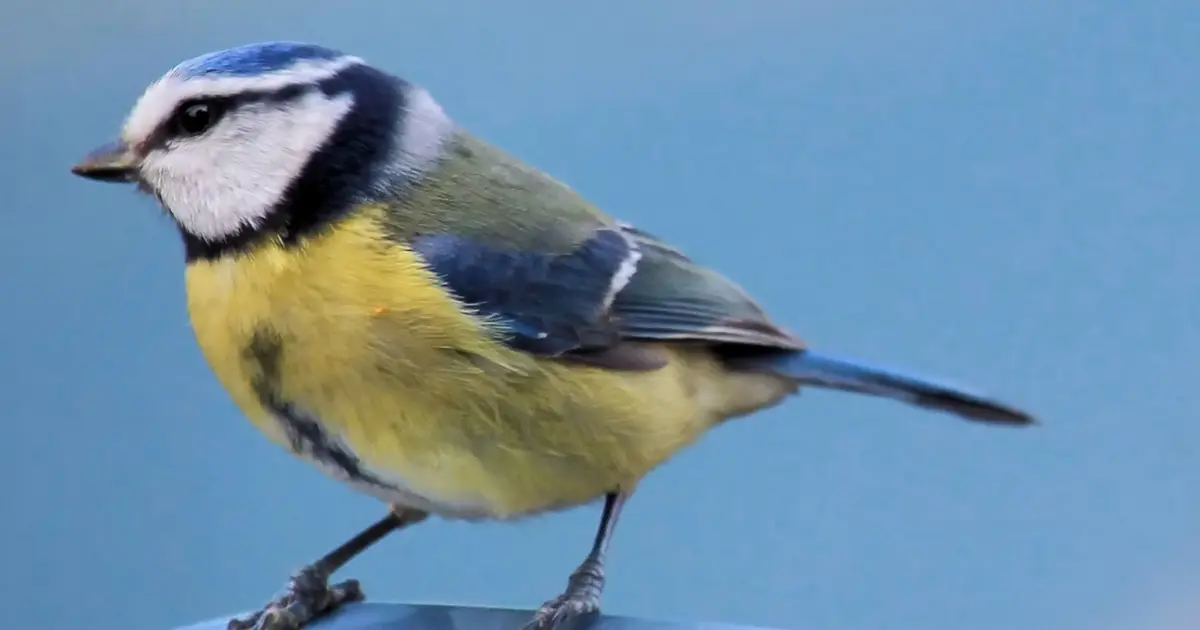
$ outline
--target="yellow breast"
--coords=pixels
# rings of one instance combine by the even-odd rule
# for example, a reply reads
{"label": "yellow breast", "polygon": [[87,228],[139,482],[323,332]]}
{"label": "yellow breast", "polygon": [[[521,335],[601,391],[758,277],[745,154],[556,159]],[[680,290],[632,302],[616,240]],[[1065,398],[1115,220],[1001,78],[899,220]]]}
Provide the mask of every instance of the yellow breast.
{"label": "yellow breast", "polygon": [[534,358],[493,341],[481,320],[467,316],[411,251],[382,237],[374,212],[363,212],[302,246],[287,247],[271,242],[242,255],[191,264],[187,271],[188,306],[196,338],[214,372],[246,415],[275,442],[314,460],[279,418],[279,404],[309,419],[378,483],[355,482],[324,460],[322,468],[381,498],[453,517],[513,516],[581,503],[616,488],[629,486],[721,418],[719,406],[704,403],[728,383],[705,352],[675,349],[670,366],[654,372],[617,372]]}

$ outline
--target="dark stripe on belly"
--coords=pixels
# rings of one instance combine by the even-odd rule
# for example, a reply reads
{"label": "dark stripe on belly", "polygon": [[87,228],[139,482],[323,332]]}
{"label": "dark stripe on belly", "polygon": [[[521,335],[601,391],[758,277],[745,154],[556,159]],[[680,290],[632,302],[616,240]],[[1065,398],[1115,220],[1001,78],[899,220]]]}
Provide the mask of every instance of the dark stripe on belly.
{"label": "dark stripe on belly", "polygon": [[318,421],[289,402],[282,400],[280,393],[280,372],[284,345],[282,337],[273,329],[264,326],[256,329],[242,354],[255,368],[251,384],[262,405],[275,414],[285,431],[290,443],[291,450],[298,455],[309,457],[341,472],[347,480],[375,486],[401,494],[405,491],[364,470],[361,461],[341,443],[329,435]]}

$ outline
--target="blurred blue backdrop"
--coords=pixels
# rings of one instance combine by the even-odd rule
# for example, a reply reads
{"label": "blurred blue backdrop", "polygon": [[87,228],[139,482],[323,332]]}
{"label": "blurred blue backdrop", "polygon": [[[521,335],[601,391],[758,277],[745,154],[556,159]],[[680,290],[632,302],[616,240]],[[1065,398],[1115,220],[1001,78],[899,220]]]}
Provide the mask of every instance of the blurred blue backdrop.
{"label": "blurred blue backdrop", "polygon": [[[735,278],[815,345],[973,383],[1038,412],[1045,426],[1018,432],[971,425],[886,402],[816,392],[719,430],[650,477],[623,518],[611,559],[607,610],[620,614],[736,621],[807,630],[951,629],[1178,630],[1200,624],[1200,386],[1200,177],[1200,4],[1182,1],[832,1],[399,2],[62,0],[0,5],[0,184],[0,268],[0,406],[3,410],[0,598],[6,628],[158,630],[260,604],[297,568],[379,515],[382,509],[272,447],[240,417],[194,348],[184,311],[180,246],[166,219],[130,190],[75,180],[67,169],[83,152],[112,135],[143,86],[184,57],[233,44],[272,38],[311,40],[346,49],[427,86],[465,126],[566,181],[613,213],[669,239]],[[556,593],[591,541],[598,506],[511,525],[427,524],[387,541],[349,568],[374,599],[534,606]]]}

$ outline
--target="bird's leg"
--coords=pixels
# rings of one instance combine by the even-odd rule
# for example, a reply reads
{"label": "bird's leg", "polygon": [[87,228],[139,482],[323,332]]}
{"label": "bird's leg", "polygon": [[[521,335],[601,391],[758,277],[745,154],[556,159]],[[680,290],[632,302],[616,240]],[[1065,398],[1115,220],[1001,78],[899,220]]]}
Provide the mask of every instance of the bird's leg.
{"label": "bird's leg", "polygon": [[345,603],[362,600],[364,596],[356,579],[330,585],[329,580],[332,574],[358,555],[392,532],[424,520],[429,515],[424,512],[393,507],[387,516],[379,520],[315,562],[302,568],[292,576],[285,594],[269,603],[262,609],[246,617],[232,620],[227,624],[227,630],[298,630],[309,622],[335,609]]}
{"label": "bird's leg", "polygon": [[523,630],[548,630],[571,625],[576,619],[598,612],[600,608],[600,599],[605,583],[604,564],[607,551],[623,506],[631,492],[614,492],[607,494],[601,519],[592,548],[587,557],[570,576],[566,590],[560,595],[544,603]]}

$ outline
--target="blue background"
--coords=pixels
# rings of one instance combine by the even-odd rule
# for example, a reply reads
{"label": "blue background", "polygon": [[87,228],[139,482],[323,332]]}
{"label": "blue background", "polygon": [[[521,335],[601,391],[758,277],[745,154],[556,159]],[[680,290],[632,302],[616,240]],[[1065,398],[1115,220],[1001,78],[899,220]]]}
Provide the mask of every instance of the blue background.
{"label": "blue background", "polygon": [[[258,605],[279,588],[288,573],[378,516],[382,509],[272,447],[242,419],[205,366],[190,335],[184,311],[180,243],[158,210],[128,189],[73,179],[67,169],[83,153],[114,134],[142,87],[186,56],[249,41],[286,37],[339,46],[424,85],[468,128],[566,181],[618,216],[664,236],[739,281],[814,345],[972,383],[1034,410],[1046,424],[1026,431],[981,427],[887,402],[816,392],[716,431],[650,477],[625,513],[611,557],[607,610],[621,614],[734,621],[815,630],[935,629],[1175,630],[1200,624],[1200,413],[1200,212],[1200,80],[1200,4],[1184,1],[849,1],[379,2],[64,0],[0,6],[0,236],[1,499],[0,598],[6,627],[158,630]],[[531,607],[557,592],[590,543],[598,506],[505,526],[433,522],[388,540],[348,569],[376,600],[458,601]]]}

